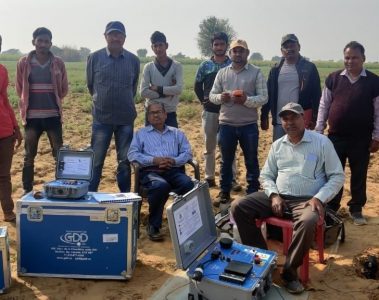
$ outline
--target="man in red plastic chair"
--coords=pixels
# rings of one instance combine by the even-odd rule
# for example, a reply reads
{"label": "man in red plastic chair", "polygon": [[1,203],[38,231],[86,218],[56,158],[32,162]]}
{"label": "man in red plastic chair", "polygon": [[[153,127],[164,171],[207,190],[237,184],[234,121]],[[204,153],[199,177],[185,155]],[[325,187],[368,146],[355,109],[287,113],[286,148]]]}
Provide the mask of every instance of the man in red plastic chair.
{"label": "man in red plastic chair", "polygon": [[259,228],[255,225],[255,220],[274,216],[283,217],[288,212],[294,223],[293,237],[283,269],[282,278],[288,291],[292,293],[301,293],[304,289],[298,278],[297,269],[302,263],[303,257],[309,249],[314,238],[317,221],[320,215],[324,215],[324,205],[336,195],[344,182],[344,173],[340,162],[332,144],[327,138],[317,133],[305,129],[303,113],[304,111],[300,104],[290,102],[282,108],[279,114],[286,135],[276,141],[272,145],[261,173],[260,180],[265,192],[258,192],[250,194],[232,203],[232,213],[240,234],[242,243],[248,245],[260,248],[267,249],[266,243]]}

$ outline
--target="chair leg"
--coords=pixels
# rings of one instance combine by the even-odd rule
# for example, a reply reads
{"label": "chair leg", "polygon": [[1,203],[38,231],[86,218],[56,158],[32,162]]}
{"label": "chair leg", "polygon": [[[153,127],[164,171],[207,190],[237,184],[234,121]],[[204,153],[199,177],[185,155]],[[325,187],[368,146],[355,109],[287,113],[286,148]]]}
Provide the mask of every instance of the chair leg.
{"label": "chair leg", "polygon": [[306,284],[309,280],[309,252],[308,252],[304,255],[303,260],[303,262],[301,266],[300,267],[300,278],[303,284]]}
{"label": "chair leg", "polygon": [[139,200],[138,207],[138,220],[137,227],[138,225],[137,234],[137,238],[141,237],[140,236],[141,219],[141,212],[144,200],[145,201],[147,202],[147,198],[146,198],[142,196],[142,198],[140,202]]}
{"label": "chair leg", "polygon": [[320,263],[324,263],[324,231],[323,224],[317,226],[316,237],[317,241],[316,239],[317,244],[319,257],[319,261]]}
{"label": "chair leg", "polygon": [[292,240],[292,233],[293,233],[291,228],[286,228],[282,227],[283,245],[283,254],[286,255],[288,254],[288,250]]}

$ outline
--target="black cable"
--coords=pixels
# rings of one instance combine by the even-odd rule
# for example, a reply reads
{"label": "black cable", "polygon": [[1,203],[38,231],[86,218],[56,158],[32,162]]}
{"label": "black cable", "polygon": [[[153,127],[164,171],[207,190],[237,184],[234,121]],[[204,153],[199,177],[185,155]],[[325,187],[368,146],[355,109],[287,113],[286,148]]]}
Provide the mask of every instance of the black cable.
{"label": "black cable", "polygon": [[273,285],[275,289],[281,298],[282,300],[286,300],[285,299],[280,292],[278,287],[274,285]]}

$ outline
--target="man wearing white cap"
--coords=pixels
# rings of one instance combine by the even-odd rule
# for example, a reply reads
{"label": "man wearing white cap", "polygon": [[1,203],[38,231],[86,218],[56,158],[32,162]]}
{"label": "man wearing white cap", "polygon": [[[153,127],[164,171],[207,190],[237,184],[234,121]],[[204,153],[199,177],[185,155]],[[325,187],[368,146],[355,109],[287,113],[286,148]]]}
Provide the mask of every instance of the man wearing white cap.
{"label": "man wearing white cap", "polygon": [[293,237],[283,269],[282,278],[288,291],[292,293],[301,293],[304,289],[298,278],[297,269],[302,263],[304,255],[309,249],[314,238],[315,229],[319,216],[324,214],[324,205],[332,199],[343,185],[345,176],[342,167],[332,143],[328,138],[315,132],[305,129],[304,111],[300,104],[290,102],[282,108],[279,114],[283,128],[286,134],[272,144],[268,157],[262,170],[260,178],[264,191],[251,194],[232,203],[232,213],[238,228],[242,243],[248,245],[260,248],[267,249],[267,245],[259,229],[256,225],[255,220],[272,216],[287,217],[293,219]]}
{"label": "man wearing white cap", "polygon": [[130,192],[130,164],[127,157],[127,153],[133,136],[133,131],[134,121],[137,115],[134,100],[136,93],[140,68],[140,63],[138,57],[123,48],[126,36],[125,27],[120,21],[112,21],[107,24],[104,35],[108,46],[91,54],[88,59],[87,66],[87,85],[93,100],[92,113],[93,117],[91,146],[95,153],[93,176],[89,188],[90,191],[97,191],[100,181],[105,157],[114,133],[118,161],[117,176],[118,187],[121,192]]}
{"label": "man wearing white cap", "polygon": [[257,122],[258,116],[257,109],[267,102],[267,88],[265,80],[260,69],[248,63],[247,59],[249,54],[249,50],[246,41],[239,39],[231,43],[229,53],[233,64],[219,70],[217,74],[211,91],[208,99],[215,104],[221,104],[219,119],[220,126],[219,133],[219,142],[222,158],[220,187],[221,185],[221,191],[217,199],[222,204],[228,204],[230,201],[230,193],[232,186],[232,165],[235,155],[237,145],[239,142],[245,158],[247,189],[247,194],[255,192],[259,189],[259,169],[257,147],[258,149],[258,131]]}

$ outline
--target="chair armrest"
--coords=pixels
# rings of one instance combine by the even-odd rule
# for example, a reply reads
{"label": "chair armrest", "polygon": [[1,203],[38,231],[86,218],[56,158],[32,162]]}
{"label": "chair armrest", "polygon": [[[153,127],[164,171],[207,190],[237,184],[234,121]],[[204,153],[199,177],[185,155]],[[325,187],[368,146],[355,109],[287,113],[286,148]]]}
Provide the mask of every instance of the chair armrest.
{"label": "chair armrest", "polygon": [[186,162],[191,165],[193,167],[194,171],[194,176],[196,180],[200,181],[200,171],[198,162],[194,159],[191,159]]}
{"label": "chair armrest", "polygon": [[134,171],[134,192],[138,194],[139,194],[140,190],[139,178],[141,166],[137,161],[132,161],[130,163]]}

